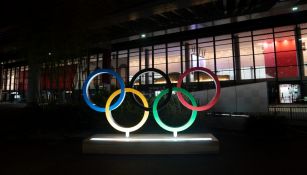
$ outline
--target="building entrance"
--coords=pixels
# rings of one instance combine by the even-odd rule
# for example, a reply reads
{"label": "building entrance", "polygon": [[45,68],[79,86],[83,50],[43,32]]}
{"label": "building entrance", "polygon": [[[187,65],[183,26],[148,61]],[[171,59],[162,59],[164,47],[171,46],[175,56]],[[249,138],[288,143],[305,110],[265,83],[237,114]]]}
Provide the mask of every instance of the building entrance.
{"label": "building entrance", "polygon": [[297,84],[280,84],[279,87],[279,93],[280,103],[294,103],[298,101],[300,96],[300,86]]}

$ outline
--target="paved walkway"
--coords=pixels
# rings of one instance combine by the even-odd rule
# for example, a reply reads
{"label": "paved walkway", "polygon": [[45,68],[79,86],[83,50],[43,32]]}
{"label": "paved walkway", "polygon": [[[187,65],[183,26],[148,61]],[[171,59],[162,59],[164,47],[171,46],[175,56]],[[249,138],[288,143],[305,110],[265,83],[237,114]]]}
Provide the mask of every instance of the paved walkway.
{"label": "paved walkway", "polygon": [[268,137],[253,135],[249,135],[227,132],[215,134],[221,140],[221,150],[219,155],[159,155],[155,156],[141,155],[132,155],[128,156],[114,155],[83,155],[81,152],[81,141],[62,140],[60,141],[26,141],[8,142],[0,146],[0,160],[1,162],[0,175],[11,175],[16,174],[21,175],[25,174],[34,175],[50,175],[69,174],[78,175],[85,174],[89,175],[124,174],[136,175],[137,174],[168,174],[190,174],[200,174],[204,175],[209,174],[237,175],[256,174],[254,175],[273,174],[306,174],[307,170],[306,162],[307,152],[307,140],[305,136],[292,136],[287,134],[283,136],[274,136]]}

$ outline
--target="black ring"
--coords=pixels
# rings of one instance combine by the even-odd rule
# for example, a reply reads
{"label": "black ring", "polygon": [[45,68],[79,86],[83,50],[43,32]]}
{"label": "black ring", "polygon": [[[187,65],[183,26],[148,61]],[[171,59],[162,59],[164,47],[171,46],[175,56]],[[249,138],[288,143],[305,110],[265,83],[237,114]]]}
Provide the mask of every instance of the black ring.
{"label": "black ring", "polygon": [[[162,71],[158,69],[154,68],[146,68],[142,70],[141,70],[134,75],[130,82],[129,87],[133,88],[133,86],[137,78],[142,74],[146,72],[155,72],[160,74],[166,81],[166,85],[169,90],[167,94],[166,99],[159,105],[159,109],[161,109],[170,101],[172,94],[172,85],[169,77]],[[133,98],[137,105],[138,106],[147,111],[153,110],[152,109],[152,107],[148,107],[148,108],[143,106],[143,104],[140,104],[133,94],[132,93]]]}

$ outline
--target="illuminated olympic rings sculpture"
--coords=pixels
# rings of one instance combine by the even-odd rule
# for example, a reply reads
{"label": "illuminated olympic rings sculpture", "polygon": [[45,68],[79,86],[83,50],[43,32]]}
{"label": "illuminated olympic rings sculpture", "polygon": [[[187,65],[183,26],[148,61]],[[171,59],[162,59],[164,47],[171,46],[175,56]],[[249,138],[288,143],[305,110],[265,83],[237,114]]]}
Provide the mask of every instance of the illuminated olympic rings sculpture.
{"label": "illuminated olympic rings sculpture", "polygon": [[[83,85],[82,93],[85,102],[89,107],[98,112],[105,112],[107,121],[109,122],[112,127],[121,132],[125,132],[127,137],[129,136],[129,133],[137,130],[143,126],[147,120],[149,115],[149,111],[153,111],[154,118],[159,126],[166,130],[174,133],[174,136],[177,136],[177,133],[186,129],[192,125],[195,120],[197,115],[197,111],[203,111],[211,109],[217,102],[220,96],[220,83],[216,75],[210,70],[206,68],[202,67],[195,67],[187,70],[182,74],[180,76],[177,85],[177,87],[173,87],[169,78],[164,72],[158,69],[152,68],[147,68],[140,71],[136,73],[130,81],[129,88],[125,88],[124,80],[119,76],[119,74],[110,69],[98,69],[89,74]],[[198,107],[196,102],[193,96],[186,90],[181,88],[182,82],[184,78],[189,74],[195,71],[199,71],[205,73],[211,77],[214,81],[216,89],[215,95],[208,104]],[[102,74],[109,74],[113,76],[118,80],[120,88],[113,93],[111,95],[108,99],[104,108],[98,106],[91,102],[88,91],[90,83],[94,78]],[[181,103],[186,107],[192,111],[191,116],[187,123],[181,126],[177,127],[173,127],[169,126],[162,122],[159,116],[158,111],[158,106],[160,109],[166,106],[170,99],[173,91],[176,92],[178,98]],[[114,110],[120,106],[125,98],[126,92],[129,92],[133,94],[133,98],[137,105],[145,110],[142,120],[136,125],[132,127],[123,127],[116,123],[110,111]],[[136,81],[139,76],[148,72],[152,72],[159,73],[166,81],[167,89],[161,91],[155,99],[153,103],[152,107],[150,107],[145,96],[141,92],[137,90],[132,88]],[[191,106],[183,97],[182,94],[188,97],[192,104]],[[111,104],[114,98],[119,95],[119,97],[116,102],[112,106]],[[166,99],[159,104],[159,102],[164,95],[167,95]],[[143,104],[142,104],[136,99],[134,95],[138,96],[141,100]]]}

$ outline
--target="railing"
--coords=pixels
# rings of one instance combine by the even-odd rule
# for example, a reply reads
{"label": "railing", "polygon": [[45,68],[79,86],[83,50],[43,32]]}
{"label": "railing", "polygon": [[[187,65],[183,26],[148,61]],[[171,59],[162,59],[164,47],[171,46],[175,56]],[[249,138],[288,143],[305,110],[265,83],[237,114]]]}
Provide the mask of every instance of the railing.
{"label": "railing", "polygon": [[269,108],[269,112],[270,114],[274,114],[276,116],[285,117],[286,119],[293,120],[307,120],[307,106],[270,106]]}

